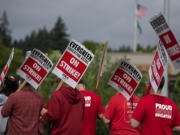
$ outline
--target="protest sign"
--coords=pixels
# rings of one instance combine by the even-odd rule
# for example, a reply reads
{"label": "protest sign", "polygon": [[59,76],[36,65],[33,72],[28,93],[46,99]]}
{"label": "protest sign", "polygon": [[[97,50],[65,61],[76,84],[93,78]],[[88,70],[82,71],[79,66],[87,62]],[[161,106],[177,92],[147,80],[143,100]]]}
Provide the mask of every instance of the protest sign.
{"label": "protest sign", "polygon": [[87,68],[93,59],[94,57],[93,53],[92,53],[82,45],[76,41],[74,40],[72,40],[68,45],[62,56],[58,62],[56,66],[53,70],[52,72],[56,75],[66,83],[72,87],[75,88],[77,84],[85,72]]}
{"label": "protest sign", "polygon": [[1,85],[4,79],[4,78],[6,75],[9,68],[14,55],[14,48],[12,48],[12,50],[6,65],[5,66],[0,76],[0,85]]}
{"label": "protest sign", "polygon": [[30,55],[25,61],[20,68],[19,70],[18,68],[17,74],[27,81],[30,85],[31,84],[36,90],[38,87],[42,82],[45,78],[49,72],[53,65],[53,64],[49,58],[39,50],[37,49],[33,49],[32,53]]}
{"label": "protest sign", "polygon": [[166,49],[167,52],[169,56],[172,61],[173,64],[176,69],[180,68],[180,46],[172,32],[169,27],[163,15],[161,13],[151,19],[150,22],[150,23],[154,29],[156,33],[160,39],[162,43]]}
{"label": "protest sign", "polygon": [[157,47],[154,58],[153,59],[152,63],[149,70],[149,77],[151,85],[156,92],[157,90],[159,85],[165,69],[166,67],[167,69],[168,57],[167,53],[164,47],[161,42],[160,40],[158,47],[157,45]]}
{"label": "protest sign", "polygon": [[122,61],[111,78],[108,83],[110,85],[117,90],[128,100],[130,99],[130,98],[133,94],[136,89],[142,78],[142,75],[140,71],[136,68],[127,62],[123,61]]}

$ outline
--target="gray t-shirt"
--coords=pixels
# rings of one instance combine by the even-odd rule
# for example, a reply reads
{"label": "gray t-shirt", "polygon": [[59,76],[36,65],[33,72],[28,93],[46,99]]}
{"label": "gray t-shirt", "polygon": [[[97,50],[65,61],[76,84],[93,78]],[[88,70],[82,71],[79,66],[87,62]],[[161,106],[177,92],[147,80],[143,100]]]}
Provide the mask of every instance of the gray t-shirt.
{"label": "gray t-shirt", "polygon": [[7,99],[8,97],[6,95],[2,94],[0,94],[0,134],[1,135],[1,133],[4,133],[5,132],[8,119],[8,117],[2,117],[1,111],[3,106],[3,105]]}

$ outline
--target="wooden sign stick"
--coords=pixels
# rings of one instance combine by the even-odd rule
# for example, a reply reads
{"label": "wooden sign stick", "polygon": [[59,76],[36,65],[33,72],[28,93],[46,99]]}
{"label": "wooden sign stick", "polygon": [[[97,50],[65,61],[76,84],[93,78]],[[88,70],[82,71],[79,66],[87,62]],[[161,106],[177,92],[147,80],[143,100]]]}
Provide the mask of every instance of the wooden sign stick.
{"label": "wooden sign stick", "polygon": [[59,90],[63,83],[63,80],[61,80],[58,85],[55,91]]}
{"label": "wooden sign stick", "polygon": [[23,84],[22,82],[16,91],[17,93],[19,91],[26,85],[27,81],[25,80],[24,79]]}
{"label": "wooden sign stick", "polygon": [[98,74],[97,79],[96,87],[95,92],[96,94],[97,91],[100,79],[100,75],[102,70],[103,63],[104,61],[105,55],[108,45],[109,42],[107,40],[104,45],[104,49],[103,54],[100,65]]}

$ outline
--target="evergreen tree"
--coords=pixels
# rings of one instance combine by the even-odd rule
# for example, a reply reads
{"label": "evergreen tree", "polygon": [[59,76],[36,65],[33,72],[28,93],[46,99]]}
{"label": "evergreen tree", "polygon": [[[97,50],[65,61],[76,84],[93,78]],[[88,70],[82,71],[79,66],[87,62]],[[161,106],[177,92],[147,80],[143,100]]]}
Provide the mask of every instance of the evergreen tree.
{"label": "evergreen tree", "polygon": [[57,49],[61,51],[59,52],[63,52],[65,49],[68,43],[69,42],[67,38],[68,36],[68,34],[66,32],[66,27],[62,19],[60,18],[62,17],[58,17],[57,22],[56,21],[55,25],[50,32],[51,40],[52,41],[51,44],[52,49]]}
{"label": "evergreen tree", "polygon": [[11,38],[10,31],[8,27],[9,27],[9,22],[8,21],[6,12],[4,11],[1,18],[0,19],[0,34],[3,38],[2,39],[2,43],[6,46],[10,46],[11,42]]}
{"label": "evergreen tree", "polygon": [[39,49],[44,52],[49,52],[51,50],[60,50],[58,51],[63,52],[66,47],[68,43],[68,38],[67,40],[68,35],[66,33],[66,29],[65,25],[60,17],[57,20],[57,21],[52,29],[52,30],[49,31],[44,27],[36,32],[37,31],[32,31],[31,34],[26,36],[24,40],[16,41],[12,44],[15,46],[24,50],[24,54],[25,52],[25,51],[34,49],[35,48]]}
{"label": "evergreen tree", "polygon": [[139,44],[137,44],[137,51],[143,51],[144,49],[144,47]]}
{"label": "evergreen tree", "polygon": [[132,50],[129,44],[127,47],[126,45],[124,45],[119,48],[119,52],[132,52]]}
{"label": "evergreen tree", "polygon": [[[51,45],[50,36],[48,31],[45,26],[44,28],[39,30],[37,34],[35,39],[34,44],[38,46],[38,49],[39,49],[45,52],[49,52],[47,51],[49,50]],[[33,48],[37,48],[36,46]]]}

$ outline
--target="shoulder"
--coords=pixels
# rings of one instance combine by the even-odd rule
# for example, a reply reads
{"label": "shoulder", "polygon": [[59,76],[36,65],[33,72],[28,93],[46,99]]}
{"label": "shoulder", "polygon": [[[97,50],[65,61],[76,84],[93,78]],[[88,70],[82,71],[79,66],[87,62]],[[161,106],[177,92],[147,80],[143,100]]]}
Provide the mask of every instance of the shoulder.
{"label": "shoulder", "polygon": [[12,103],[16,102],[17,99],[20,99],[20,95],[22,95],[18,92],[16,92],[12,93],[12,94],[8,96],[7,101]]}
{"label": "shoulder", "polygon": [[20,94],[17,94],[22,97],[27,96],[30,94],[31,96],[42,101],[43,102],[44,102],[44,98],[42,94],[36,90],[34,89],[30,89],[32,88],[22,91],[16,92]]}
{"label": "shoulder", "polygon": [[97,98],[99,98],[101,97],[97,94],[93,92],[89,91],[90,94]]}
{"label": "shoulder", "polygon": [[57,96],[55,95],[59,94],[59,89],[58,91],[54,91],[51,95],[52,96]]}
{"label": "shoulder", "polygon": [[140,98],[134,95],[133,96],[133,102],[139,102],[140,100]]}
{"label": "shoulder", "polygon": [[81,90],[80,93],[82,93],[84,95],[92,96],[97,97],[99,96],[95,93],[87,90]]}
{"label": "shoulder", "polygon": [[51,96],[51,98],[56,98],[60,96],[62,94],[60,90],[56,90],[58,91],[54,91]]}
{"label": "shoulder", "polygon": [[133,98],[136,99],[141,99],[135,95],[133,95]]}
{"label": "shoulder", "polygon": [[8,99],[11,98],[15,98],[21,95],[22,92],[20,91],[16,92],[15,92],[9,95]]}
{"label": "shoulder", "polygon": [[80,90],[80,93],[84,93],[93,95],[96,94],[92,92],[87,90]]}
{"label": "shoulder", "polygon": [[165,100],[170,104],[174,106],[176,106],[176,103],[169,98],[167,97],[165,97]]}
{"label": "shoulder", "polygon": [[39,92],[35,91],[35,92],[39,98],[44,99],[43,95]]}
{"label": "shoulder", "polygon": [[95,93],[92,92],[94,97],[97,102],[98,103],[102,102],[102,101],[99,95]]}
{"label": "shoulder", "polygon": [[112,96],[110,100],[110,102],[116,102],[117,103],[119,101],[124,101],[125,100],[125,96],[124,98],[121,94],[116,94]]}
{"label": "shoulder", "polygon": [[152,95],[148,96],[145,96],[140,99],[139,102],[143,103],[146,102],[144,103],[151,101],[153,97],[152,96]]}

